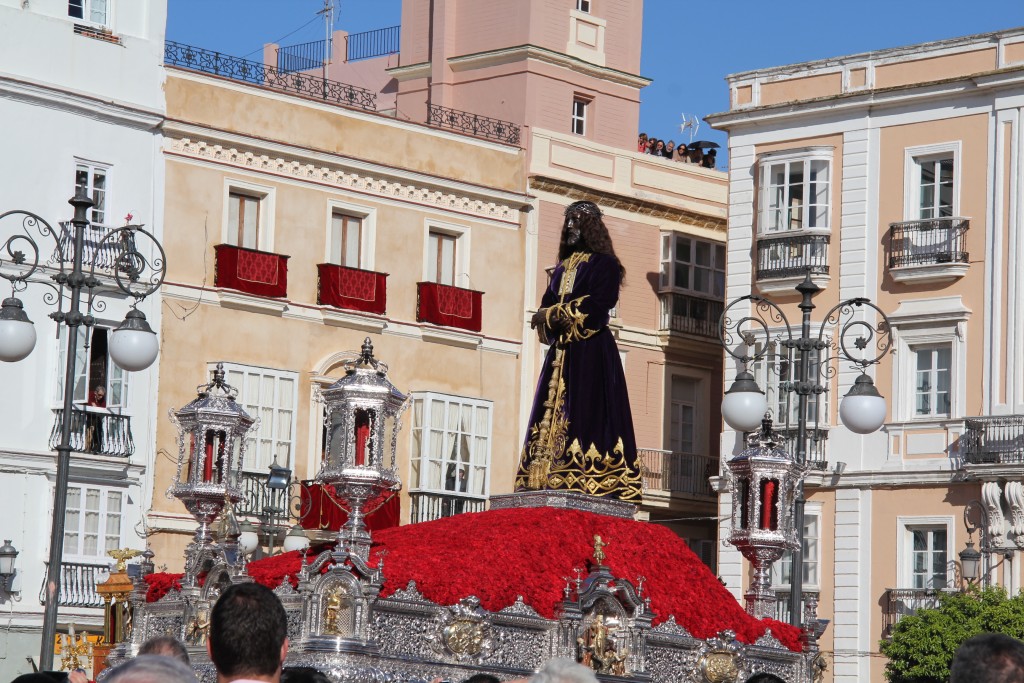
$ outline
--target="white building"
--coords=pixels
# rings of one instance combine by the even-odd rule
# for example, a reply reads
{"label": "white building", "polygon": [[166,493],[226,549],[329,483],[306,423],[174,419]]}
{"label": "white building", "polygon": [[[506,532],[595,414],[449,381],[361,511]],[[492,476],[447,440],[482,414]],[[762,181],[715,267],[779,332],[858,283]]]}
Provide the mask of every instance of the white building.
{"label": "white building", "polygon": [[[160,132],[164,111],[162,56],[166,15],[166,0],[0,0],[0,156],[6,169],[0,188],[0,213],[20,208],[38,214],[56,228],[73,215],[67,201],[82,183],[97,202],[90,217],[98,227],[86,239],[98,239],[107,228],[123,225],[127,214],[160,236],[164,185]],[[76,418],[68,497],[59,629],[71,622],[94,633],[103,632],[94,589],[95,568],[110,564],[105,550],[116,547],[144,548],[146,542],[137,531],[153,488],[145,483],[154,463],[156,367],[129,377],[111,363],[105,349],[109,331],[124,318],[128,302],[108,299],[79,354],[75,401],[83,406],[96,385],[106,389],[106,408],[88,408],[88,418]],[[0,679],[8,680],[31,669],[27,657],[38,658],[43,609],[40,598],[46,572],[56,463],[50,437],[59,426],[64,355],[57,325],[47,316],[57,308],[43,299],[52,290],[36,281],[19,295],[37,332],[36,348],[24,361],[0,366],[0,499],[0,539],[10,539],[19,552],[13,591],[0,590],[0,609],[5,613],[0,628]],[[159,329],[160,301],[156,294],[141,306],[154,329]],[[37,235],[43,260],[53,264],[54,239]],[[8,220],[0,224],[0,244],[10,236]],[[1,297],[11,296],[7,282],[0,279]],[[0,256],[0,269],[10,264]]]}

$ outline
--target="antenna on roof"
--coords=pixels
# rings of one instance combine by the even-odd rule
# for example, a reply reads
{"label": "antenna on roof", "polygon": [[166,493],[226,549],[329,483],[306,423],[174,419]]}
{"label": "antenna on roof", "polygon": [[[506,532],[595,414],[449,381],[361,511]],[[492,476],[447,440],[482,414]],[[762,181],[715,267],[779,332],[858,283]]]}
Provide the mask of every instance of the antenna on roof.
{"label": "antenna on roof", "polygon": [[335,6],[336,0],[324,0],[324,8],[316,13],[319,15],[323,15],[325,23],[325,35],[323,63],[323,77],[327,78],[327,67],[331,63],[333,54],[333,37]]}
{"label": "antenna on roof", "polygon": [[682,122],[680,125],[680,131],[685,134],[689,129],[689,142],[692,142],[701,124],[700,118],[696,115],[688,115],[685,113],[681,113]]}

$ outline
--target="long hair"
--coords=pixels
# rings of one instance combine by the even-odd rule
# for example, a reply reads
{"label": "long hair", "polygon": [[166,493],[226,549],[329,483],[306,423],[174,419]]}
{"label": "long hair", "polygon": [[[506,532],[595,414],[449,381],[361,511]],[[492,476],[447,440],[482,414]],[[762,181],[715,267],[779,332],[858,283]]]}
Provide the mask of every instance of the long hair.
{"label": "long hair", "polygon": [[[602,219],[602,214],[597,205],[589,201],[580,201],[570,204],[565,211],[565,217],[561,233],[558,256],[559,261],[566,259],[573,253],[579,251],[586,251],[608,255],[615,259],[619,267],[621,276],[624,280],[625,274],[625,269],[615,253],[612,241],[609,232]],[[580,239],[576,244],[570,245],[567,240],[568,234],[568,225],[571,218],[580,231]]]}

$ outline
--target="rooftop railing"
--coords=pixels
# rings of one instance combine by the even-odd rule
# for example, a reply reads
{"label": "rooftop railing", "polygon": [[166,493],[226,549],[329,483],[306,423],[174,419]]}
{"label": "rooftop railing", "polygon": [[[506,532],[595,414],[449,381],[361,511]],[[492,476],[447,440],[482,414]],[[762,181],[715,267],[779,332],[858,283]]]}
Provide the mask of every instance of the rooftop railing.
{"label": "rooftop railing", "polygon": [[457,131],[514,145],[518,145],[520,141],[520,127],[512,123],[458,110],[431,104],[429,108],[427,124]]}
{"label": "rooftop railing", "polygon": [[306,71],[320,68],[324,65],[326,40],[318,40],[295,45],[281,47],[277,48],[277,69],[283,73],[299,71]]}
{"label": "rooftop railing", "polygon": [[372,111],[376,111],[376,93],[369,90],[301,72],[283,71],[276,67],[172,41],[165,41],[165,64],[186,68],[273,89],[327,101],[333,103]]}
{"label": "rooftop railing", "polygon": [[397,53],[400,51],[400,25],[352,34],[347,35],[346,58],[349,62]]}

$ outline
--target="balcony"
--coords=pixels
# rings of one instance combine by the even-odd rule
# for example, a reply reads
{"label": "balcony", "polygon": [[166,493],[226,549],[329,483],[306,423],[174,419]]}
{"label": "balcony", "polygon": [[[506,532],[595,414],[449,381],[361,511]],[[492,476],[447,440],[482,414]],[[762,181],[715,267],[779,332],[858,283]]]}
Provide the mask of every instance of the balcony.
{"label": "balcony", "polygon": [[[827,455],[827,445],[829,430],[825,428],[807,428],[806,461],[809,468],[813,470],[826,470],[828,466]],[[797,452],[799,435],[796,427],[778,429],[774,430],[785,439],[784,451],[795,456]]]}
{"label": "balcony", "polygon": [[479,333],[482,326],[482,292],[429,282],[418,282],[417,287],[418,294],[417,311],[417,320],[442,326],[455,327]]}
{"label": "balcony", "polygon": [[761,234],[757,242],[757,272],[756,277],[759,289],[763,292],[789,292],[809,273],[817,285],[822,286],[827,283],[829,274],[828,253],[830,242],[830,234],[805,230],[794,230],[780,233]]}
{"label": "balcony", "polygon": [[[91,608],[103,608],[104,600],[96,590],[99,574],[109,572],[109,566],[104,564],[61,562],[58,607]],[[45,604],[46,598],[46,580],[45,577],[38,596],[41,604]]]}
{"label": "balcony", "polygon": [[346,35],[346,60],[350,62],[398,53],[400,49],[400,35],[401,25]]}
{"label": "balcony", "polygon": [[661,305],[660,329],[708,338],[717,338],[720,319],[724,309],[724,302],[678,293],[661,293],[659,297]]}
{"label": "balcony", "polygon": [[959,441],[960,454],[965,464],[996,465],[1005,464],[1018,465],[1024,462],[1024,415],[1009,415],[1005,416],[985,416],[965,419],[965,430]]}
{"label": "balcony", "polygon": [[944,217],[935,219],[909,221],[890,224],[890,229],[886,255],[890,276],[897,282],[938,282],[955,280],[966,274],[969,267],[969,255],[966,249],[966,233],[969,228],[969,219],[960,217]]}
{"label": "balcony", "polygon": [[238,291],[260,297],[283,298],[287,297],[287,264],[288,256],[225,244],[215,245],[216,260],[215,271],[215,286]]}
{"label": "balcony", "polygon": [[915,614],[919,609],[932,609],[938,607],[940,595],[945,592],[954,592],[949,589],[890,589],[885,590],[883,601],[883,637],[889,638],[893,628],[904,616]]}
{"label": "balcony", "polygon": [[717,494],[711,486],[709,478],[719,473],[719,459],[711,456],[642,448],[637,450],[642,464],[644,486],[645,490],[664,491],[675,494],[711,499],[715,499]]}
{"label": "balcony", "polygon": [[[776,599],[775,613],[773,618],[784,623],[790,623],[790,618],[791,612],[790,599],[791,593],[788,587],[785,589],[775,589]],[[805,603],[812,595],[816,599],[820,599],[820,592],[816,590],[803,590],[802,593]]]}
{"label": "balcony", "polygon": [[[100,246],[102,241],[114,228],[97,224],[90,224],[83,230],[83,264],[95,264],[97,271],[105,271],[109,272],[114,270],[117,256],[122,247],[121,242],[112,240]],[[69,220],[59,223],[61,229],[57,246],[51,256],[50,262],[54,264],[62,263],[69,266],[73,260],[74,236],[74,226]]]}
{"label": "balcony", "polygon": [[318,304],[333,306],[338,308],[382,315],[386,310],[386,282],[387,274],[330,264],[318,264]]}
{"label": "balcony", "polygon": [[468,512],[480,512],[485,509],[486,499],[457,494],[422,492],[410,491],[411,509],[411,523],[424,522]]}
{"label": "balcony", "polygon": [[260,63],[168,40],[165,44],[164,59],[166,65],[181,67],[214,75],[346,106],[372,111],[376,111],[376,92],[306,73],[284,70]]}
{"label": "balcony", "polygon": [[[73,451],[115,457],[129,457],[135,452],[129,416],[114,414],[105,408],[83,407],[72,409],[71,439],[70,443]],[[54,409],[55,415],[49,441],[50,448],[55,449],[60,442],[63,417],[63,409]]]}
{"label": "balcony", "polygon": [[430,104],[429,108],[427,124],[461,132],[484,138],[491,139],[512,145],[518,145],[520,141],[520,127],[510,122],[494,119],[463,111],[452,109],[438,105]]}

